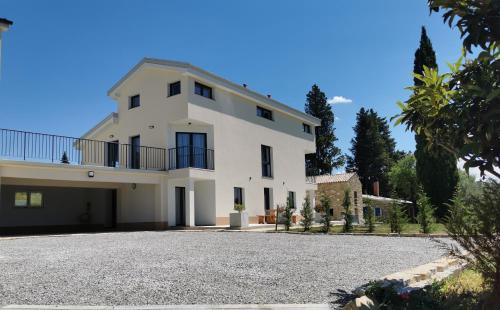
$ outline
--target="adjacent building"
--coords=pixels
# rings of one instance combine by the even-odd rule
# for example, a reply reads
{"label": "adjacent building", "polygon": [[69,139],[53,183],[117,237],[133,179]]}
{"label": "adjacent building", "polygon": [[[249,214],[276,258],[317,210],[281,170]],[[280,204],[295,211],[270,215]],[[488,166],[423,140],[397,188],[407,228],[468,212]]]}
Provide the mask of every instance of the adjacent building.
{"label": "adjacent building", "polygon": [[[77,138],[3,129],[0,133],[0,227],[3,231],[39,228],[104,227],[115,228],[162,229],[172,226],[226,225],[235,203],[245,204],[251,223],[257,223],[257,217],[292,198],[298,211],[307,193],[313,200],[316,184],[306,181],[304,160],[306,154],[315,152],[314,127],[320,125],[320,120],[256,92],[187,63],[145,58],[134,67],[109,90],[108,94],[116,103],[117,109],[82,136]],[[83,107],[81,113],[92,113]]]}

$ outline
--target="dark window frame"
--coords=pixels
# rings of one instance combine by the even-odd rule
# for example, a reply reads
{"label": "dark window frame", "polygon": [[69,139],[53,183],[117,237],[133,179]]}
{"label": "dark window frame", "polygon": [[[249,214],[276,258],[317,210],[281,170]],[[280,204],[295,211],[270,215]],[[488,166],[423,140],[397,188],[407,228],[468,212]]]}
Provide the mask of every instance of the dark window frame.
{"label": "dark window frame", "polygon": [[273,111],[262,107],[261,106],[257,106],[256,109],[256,115],[262,118],[272,121],[274,121],[274,116]]}
{"label": "dark window frame", "polygon": [[[379,207],[375,207],[374,210],[374,214],[377,218],[378,217],[382,216],[382,209]],[[377,214],[378,212],[378,216]]]}
{"label": "dark window frame", "polygon": [[[141,106],[140,101],[140,94],[135,94],[137,95],[129,96],[129,110],[132,109],[136,108]],[[138,98],[138,103],[136,104],[134,103],[134,99],[137,98]]]}
{"label": "dark window frame", "polygon": [[303,123],[303,132],[307,133],[308,134],[312,134],[311,127],[309,124]]}
{"label": "dark window frame", "polygon": [[[14,200],[13,207],[17,209],[17,208],[24,209],[28,208],[31,209],[36,209],[43,208],[44,206],[44,194],[42,191],[38,190],[20,190],[14,192]],[[15,197],[17,193],[26,193],[26,205],[22,206],[17,206],[16,203],[16,199]],[[33,193],[37,193],[41,194],[41,201],[40,206],[33,206],[31,201],[31,197]]]}
{"label": "dark window frame", "polygon": [[292,209],[296,209],[296,193],[293,191],[288,191],[287,198],[288,199],[290,199],[291,197],[292,203]]}
{"label": "dark window frame", "polygon": [[[197,95],[204,97],[208,99],[214,100],[213,92],[213,88],[204,84],[195,81],[194,89],[194,93]],[[205,94],[205,91],[208,91],[208,94]],[[198,91],[199,89],[199,93]]]}
{"label": "dark window frame", "polygon": [[[141,137],[140,135],[130,136],[130,168],[133,169],[141,169]],[[134,141],[138,141],[138,145],[135,145]]]}
{"label": "dark window frame", "polygon": [[262,173],[262,177],[271,178],[273,177],[272,164],[272,147],[265,145],[261,145],[261,161]]}
{"label": "dark window frame", "polygon": [[243,205],[244,203],[244,189],[241,187],[234,187],[233,191],[234,193],[234,205],[239,204]]}
{"label": "dark window frame", "polygon": [[[181,94],[181,80],[174,82],[168,84],[168,96],[166,97],[170,97]],[[177,88],[174,88],[175,91],[173,91],[173,86]],[[176,91],[178,91],[178,92],[174,92]]]}

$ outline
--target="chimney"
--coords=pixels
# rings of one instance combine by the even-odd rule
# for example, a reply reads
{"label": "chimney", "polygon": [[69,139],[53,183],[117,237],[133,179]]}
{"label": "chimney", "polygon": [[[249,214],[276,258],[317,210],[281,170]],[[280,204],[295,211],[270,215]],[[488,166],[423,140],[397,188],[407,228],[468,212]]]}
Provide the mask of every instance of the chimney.
{"label": "chimney", "polygon": [[379,181],[374,181],[373,184],[373,194],[374,196],[378,196],[380,195],[379,190]]}
{"label": "chimney", "polygon": [[271,98],[271,95],[269,94],[266,95],[268,96],[266,97]]}
{"label": "chimney", "polygon": [[247,88],[247,84],[243,83],[243,87],[246,88]]}

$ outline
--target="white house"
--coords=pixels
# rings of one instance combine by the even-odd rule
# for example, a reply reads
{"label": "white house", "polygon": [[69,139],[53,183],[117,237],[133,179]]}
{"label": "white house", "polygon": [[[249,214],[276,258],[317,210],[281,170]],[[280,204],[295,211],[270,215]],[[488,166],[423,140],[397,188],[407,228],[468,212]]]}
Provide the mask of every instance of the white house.
{"label": "white house", "polygon": [[107,94],[117,102],[117,112],[111,114],[81,137],[75,138],[2,129],[0,133],[0,230],[69,229],[83,225],[99,227],[146,229],[163,229],[171,226],[226,225],[235,203],[243,203],[248,211],[251,223],[257,223],[257,217],[292,197],[298,211],[307,192],[313,198],[316,185],[306,181],[305,154],[315,152],[314,127],[320,125],[320,120],[258,93],[187,63],[146,58],[141,61],[111,88]]}

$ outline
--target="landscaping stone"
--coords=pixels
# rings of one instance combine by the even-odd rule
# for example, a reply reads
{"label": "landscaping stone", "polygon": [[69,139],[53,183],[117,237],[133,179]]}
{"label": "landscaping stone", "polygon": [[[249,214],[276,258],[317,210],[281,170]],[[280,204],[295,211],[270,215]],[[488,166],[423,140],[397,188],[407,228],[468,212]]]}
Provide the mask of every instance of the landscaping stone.
{"label": "landscaping stone", "polygon": [[377,303],[366,296],[363,296],[351,301],[344,307],[344,310],[378,310],[379,308],[378,304]]}

